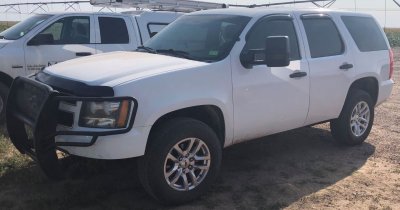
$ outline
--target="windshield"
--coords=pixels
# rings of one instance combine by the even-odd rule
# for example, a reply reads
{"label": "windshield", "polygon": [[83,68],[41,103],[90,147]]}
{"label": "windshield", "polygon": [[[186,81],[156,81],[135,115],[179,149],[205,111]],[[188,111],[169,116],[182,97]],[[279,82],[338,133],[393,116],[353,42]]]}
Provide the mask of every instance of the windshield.
{"label": "windshield", "polygon": [[187,15],[180,18],[168,26],[143,45],[142,49],[147,49],[146,51],[157,53],[166,54],[196,60],[208,62],[214,62],[224,59],[230,52],[233,46],[238,39],[240,34],[251,18],[249,17],[233,15]]}
{"label": "windshield", "polygon": [[53,15],[35,15],[19,23],[4,31],[0,33],[0,37],[4,39],[11,40],[16,40],[22,37],[28,33],[28,32],[41,23],[52,16]]}

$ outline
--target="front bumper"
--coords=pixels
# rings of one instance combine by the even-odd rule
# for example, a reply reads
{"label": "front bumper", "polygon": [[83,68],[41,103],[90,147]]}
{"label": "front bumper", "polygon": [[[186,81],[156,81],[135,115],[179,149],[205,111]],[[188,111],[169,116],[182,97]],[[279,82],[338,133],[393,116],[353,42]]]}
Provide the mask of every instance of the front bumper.
{"label": "front bumper", "polygon": [[[7,123],[7,127],[11,141],[19,151],[32,157],[49,177],[57,179],[62,176],[60,164],[57,155],[56,150],[60,148],[73,147],[88,147],[93,145],[97,141],[99,137],[122,134],[129,132],[132,129],[137,108],[137,101],[129,97],[83,97],[71,96],[53,89],[49,85],[30,79],[19,77],[14,80],[9,94],[6,117]],[[128,125],[126,128],[109,130],[108,129],[74,128],[63,128],[59,123],[60,104],[80,104],[84,101],[94,101],[119,100],[121,99],[127,99],[131,100],[133,104]],[[81,141],[82,138],[76,138],[80,136],[90,140],[85,141]],[[64,138],[69,136],[74,136],[75,138]],[[74,116],[79,118],[79,112]],[[67,139],[67,141],[62,141],[62,139]]]}

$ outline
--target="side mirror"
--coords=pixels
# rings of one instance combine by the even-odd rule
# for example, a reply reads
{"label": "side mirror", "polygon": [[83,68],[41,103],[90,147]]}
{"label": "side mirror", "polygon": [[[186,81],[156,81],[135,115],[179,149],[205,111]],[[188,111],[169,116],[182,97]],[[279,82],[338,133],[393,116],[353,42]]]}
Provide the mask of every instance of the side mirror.
{"label": "side mirror", "polygon": [[54,44],[54,39],[52,34],[38,34],[30,40],[27,44],[28,46],[32,46],[47,45]]}
{"label": "side mirror", "polygon": [[240,58],[240,60],[242,64],[245,68],[251,68],[255,65],[264,65],[265,63],[265,50],[263,49],[251,49],[241,53]]}
{"label": "side mirror", "polygon": [[290,44],[288,36],[271,36],[266,38],[265,49],[250,49],[241,53],[240,58],[241,63],[244,67],[249,69],[256,65],[266,65],[269,67],[284,67],[290,65]]}
{"label": "side mirror", "polygon": [[265,62],[268,67],[285,67],[289,65],[290,63],[290,49],[289,38],[286,36],[269,36],[271,37],[267,37],[266,41],[265,56]]}

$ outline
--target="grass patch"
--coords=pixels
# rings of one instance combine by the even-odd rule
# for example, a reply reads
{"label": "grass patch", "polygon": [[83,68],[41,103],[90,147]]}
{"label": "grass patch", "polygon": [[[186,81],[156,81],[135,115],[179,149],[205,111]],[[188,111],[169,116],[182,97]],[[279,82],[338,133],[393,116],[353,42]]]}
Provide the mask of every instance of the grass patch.
{"label": "grass patch", "polygon": [[400,174],[400,168],[397,168],[392,171],[392,172],[396,174]]}
{"label": "grass patch", "polygon": [[8,28],[8,26],[3,24],[0,24],[0,32],[1,32]]}
{"label": "grass patch", "polygon": [[12,26],[16,24],[18,22],[8,21],[0,21],[0,32],[1,32]]}
{"label": "grass patch", "polygon": [[21,154],[15,148],[10,141],[8,137],[7,138],[4,134],[0,134],[0,177],[1,177],[5,174],[13,170],[21,168],[28,166],[28,165],[31,161],[28,157]]}
{"label": "grass patch", "polygon": [[386,34],[391,46],[394,47],[400,47],[400,28],[385,28],[385,30]]}

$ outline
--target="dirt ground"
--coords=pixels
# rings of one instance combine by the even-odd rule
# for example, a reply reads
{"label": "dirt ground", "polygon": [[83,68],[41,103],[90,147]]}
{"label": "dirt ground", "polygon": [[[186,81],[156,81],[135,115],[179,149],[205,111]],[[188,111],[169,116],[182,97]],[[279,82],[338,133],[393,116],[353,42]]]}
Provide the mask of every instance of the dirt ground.
{"label": "dirt ground", "polygon": [[[400,209],[400,94],[400,86],[397,82],[390,100],[376,109],[375,125],[366,143],[355,147],[343,147],[334,143],[327,124],[300,129],[233,146],[224,150],[222,170],[217,182],[208,193],[195,202],[179,207],[169,207],[168,209],[312,209]],[[5,137],[0,142],[0,194],[0,209],[161,209],[166,208],[157,204],[143,190],[136,175],[135,159],[120,161],[98,161],[92,160],[70,161],[67,180],[55,183],[46,179],[35,164],[27,158],[18,154]],[[395,80],[400,82],[400,48],[395,51],[397,58]]]}

